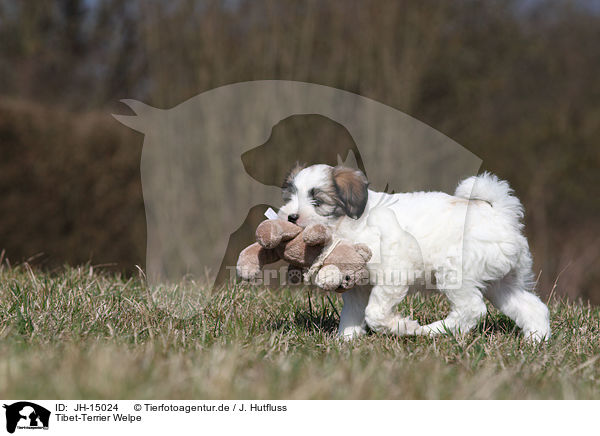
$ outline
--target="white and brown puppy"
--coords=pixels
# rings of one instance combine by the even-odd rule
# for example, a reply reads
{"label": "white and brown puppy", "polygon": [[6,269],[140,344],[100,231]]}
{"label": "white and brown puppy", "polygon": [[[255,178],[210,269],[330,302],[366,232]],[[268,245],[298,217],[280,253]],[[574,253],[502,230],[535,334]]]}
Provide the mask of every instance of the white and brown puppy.
{"label": "white and brown puppy", "polygon": [[[371,278],[369,284],[355,288],[343,294],[344,304],[339,327],[339,335],[347,339],[365,333],[366,324],[375,331],[399,334],[421,334],[434,335],[448,331],[465,333],[474,327],[486,312],[485,297],[519,326],[527,338],[536,341],[547,340],[550,336],[549,313],[545,304],[531,292],[532,260],[527,241],[522,231],[523,208],[507,183],[488,173],[466,179],[459,184],[453,196],[438,191],[391,194],[370,191],[364,173],[350,168],[315,165],[305,168],[299,167],[293,170],[283,185],[284,204],[278,216],[302,226],[318,222],[329,226],[335,236],[367,244],[375,255],[368,265]],[[413,268],[430,277],[435,287],[446,295],[451,304],[451,311],[445,319],[422,327],[412,320],[401,318],[395,308],[414,284],[406,282],[386,282],[387,270],[397,268]],[[387,258],[380,248],[387,245],[395,247],[395,256]]]}

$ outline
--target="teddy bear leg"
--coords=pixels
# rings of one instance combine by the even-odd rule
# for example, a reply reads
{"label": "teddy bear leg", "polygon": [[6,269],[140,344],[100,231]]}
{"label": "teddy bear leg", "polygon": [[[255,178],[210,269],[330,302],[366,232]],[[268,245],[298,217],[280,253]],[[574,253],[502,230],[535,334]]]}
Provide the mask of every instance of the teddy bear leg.
{"label": "teddy bear leg", "polygon": [[371,291],[371,286],[358,286],[349,290],[342,295],[344,305],[340,317],[340,321],[338,331],[338,337],[344,340],[351,340],[366,333],[365,314],[365,309],[369,301],[369,295]]}
{"label": "teddy bear leg", "polygon": [[267,249],[264,248],[257,243],[255,243],[241,251],[236,267],[237,275],[243,280],[250,281],[258,279],[260,277],[263,267],[268,264],[276,262],[279,258],[279,257],[275,250]]}
{"label": "teddy bear leg", "polygon": [[393,286],[375,285],[372,290],[365,312],[365,320],[367,325],[373,330],[377,332],[394,334],[399,335],[414,335],[420,326],[418,322],[411,319],[403,317],[396,311],[396,307],[405,297],[408,291],[408,286]]}

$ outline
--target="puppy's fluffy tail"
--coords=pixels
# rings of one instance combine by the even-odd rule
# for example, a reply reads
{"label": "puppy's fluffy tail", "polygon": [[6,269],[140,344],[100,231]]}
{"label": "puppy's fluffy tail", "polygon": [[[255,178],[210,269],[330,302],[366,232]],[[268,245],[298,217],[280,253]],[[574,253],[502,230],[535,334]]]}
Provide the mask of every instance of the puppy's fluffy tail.
{"label": "puppy's fluffy tail", "polygon": [[473,200],[482,200],[491,204],[493,208],[516,224],[520,226],[520,221],[524,215],[523,207],[519,199],[513,195],[513,191],[507,182],[488,172],[479,175],[468,178],[459,183],[454,195],[463,198]]}

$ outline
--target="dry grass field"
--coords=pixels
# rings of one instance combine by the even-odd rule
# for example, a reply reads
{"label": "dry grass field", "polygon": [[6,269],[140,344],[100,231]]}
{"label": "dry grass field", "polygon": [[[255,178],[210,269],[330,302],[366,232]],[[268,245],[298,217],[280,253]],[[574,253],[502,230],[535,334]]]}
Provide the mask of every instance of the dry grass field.
{"label": "dry grass field", "polygon": [[[0,269],[0,398],[115,399],[142,398],[255,399],[600,399],[600,308],[552,299],[550,305],[554,338],[540,347],[525,343],[511,321],[493,309],[474,332],[462,337],[417,338],[368,335],[351,343],[340,342],[334,335],[342,304],[340,296],[302,289],[273,290],[232,286],[211,292],[200,288],[190,307],[196,314],[186,319],[177,318],[161,306],[142,278],[128,279],[87,266],[62,268],[49,273],[33,270],[26,264],[10,268],[5,262]],[[441,296],[412,294],[399,309],[423,322],[439,318],[449,308]]]}

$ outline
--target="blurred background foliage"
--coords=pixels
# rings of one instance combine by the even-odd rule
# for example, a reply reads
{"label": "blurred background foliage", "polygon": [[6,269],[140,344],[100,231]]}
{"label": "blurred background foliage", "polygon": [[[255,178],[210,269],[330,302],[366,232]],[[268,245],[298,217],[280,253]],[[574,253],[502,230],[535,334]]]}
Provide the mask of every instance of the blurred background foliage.
{"label": "blurred background foliage", "polygon": [[[483,159],[483,167],[510,181],[526,207],[527,233],[533,250],[540,294],[553,293],[600,303],[600,16],[600,3],[593,1],[495,0],[391,1],[211,1],[29,0],[0,0],[0,246],[12,263],[35,258],[35,264],[50,268],[63,263],[110,263],[122,270],[133,271],[136,265],[144,266],[146,233],[139,167],[143,137],[116,122],[109,114],[129,112],[118,101],[130,97],[166,109],[201,92],[235,82],[262,79],[300,80],[336,87],[369,97],[405,112],[439,130]],[[288,136],[292,147],[304,131],[314,140],[310,123],[296,124]]]}

